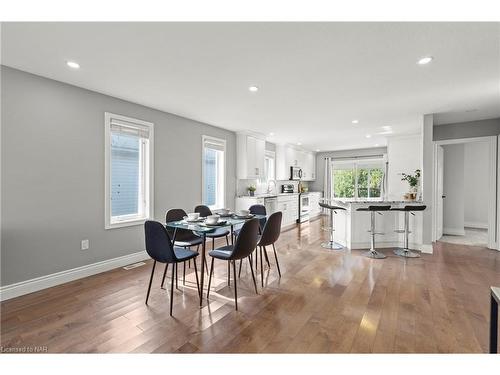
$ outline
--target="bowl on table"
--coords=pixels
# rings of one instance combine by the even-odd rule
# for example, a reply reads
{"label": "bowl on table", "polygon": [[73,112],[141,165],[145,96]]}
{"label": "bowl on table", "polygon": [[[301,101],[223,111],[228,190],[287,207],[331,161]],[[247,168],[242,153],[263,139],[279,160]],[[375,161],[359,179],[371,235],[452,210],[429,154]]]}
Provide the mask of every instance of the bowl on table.
{"label": "bowl on table", "polygon": [[187,221],[197,221],[199,219],[200,215],[199,213],[188,213],[187,216]]}
{"label": "bowl on table", "polygon": [[250,214],[250,210],[241,209],[236,212],[237,216],[244,217],[248,217]]}
{"label": "bowl on table", "polygon": [[218,223],[220,216],[218,215],[210,215],[206,217],[205,222],[206,224],[210,225],[214,225]]}
{"label": "bowl on table", "polygon": [[226,216],[230,214],[230,210],[225,208],[218,210],[219,214],[222,216]]}

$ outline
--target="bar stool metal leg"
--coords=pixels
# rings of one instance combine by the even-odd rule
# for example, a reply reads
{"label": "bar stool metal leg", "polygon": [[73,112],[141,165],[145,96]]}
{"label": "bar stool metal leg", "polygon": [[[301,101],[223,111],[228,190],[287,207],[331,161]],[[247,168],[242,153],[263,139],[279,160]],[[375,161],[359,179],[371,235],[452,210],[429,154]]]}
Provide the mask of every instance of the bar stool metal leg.
{"label": "bar stool metal leg", "polygon": [[370,242],[370,250],[366,252],[362,253],[363,256],[375,259],[385,259],[386,257],[385,255],[376,251],[375,246],[375,216],[376,212],[374,211],[370,211],[371,217],[371,224],[370,237],[371,235]]}
{"label": "bar stool metal leg", "polygon": [[334,223],[334,210],[330,210],[330,224],[329,222],[330,228],[330,240],[321,244],[322,247],[325,248],[333,250],[341,250],[345,247],[340,244],[334,241],[334,230],[335,232]]}
{"label": "bar stool metal leg", "polygon": [[398,248],[393,251],[396,255],[403,257],[410,258],[415,258],[420,257],[420,254],[413,252],[409,249],[409,211],[405,211],[404,214],[404,247],[402,248]]}

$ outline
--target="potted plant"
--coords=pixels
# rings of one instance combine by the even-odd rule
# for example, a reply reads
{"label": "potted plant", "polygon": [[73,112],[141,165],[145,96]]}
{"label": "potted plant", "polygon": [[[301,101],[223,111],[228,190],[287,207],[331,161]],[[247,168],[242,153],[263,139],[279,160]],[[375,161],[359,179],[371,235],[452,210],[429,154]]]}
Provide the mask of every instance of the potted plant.
{"label": "potted plant", "polygon": [[249,196],[254,196],[255,190],[256,192],[256,187],[253,185],[251,185],[247,187],[248,193],[249,191]]}
{"label": "potted plant", "polygon": [[419,179],[421,175],[421,171],[420,169],[416,169],[413,175],[411,174],[402,173],[402,181],[407,181],[409,185],[410,189],[410,191],[407,195],[411,200],[415,200],[417,195]]}

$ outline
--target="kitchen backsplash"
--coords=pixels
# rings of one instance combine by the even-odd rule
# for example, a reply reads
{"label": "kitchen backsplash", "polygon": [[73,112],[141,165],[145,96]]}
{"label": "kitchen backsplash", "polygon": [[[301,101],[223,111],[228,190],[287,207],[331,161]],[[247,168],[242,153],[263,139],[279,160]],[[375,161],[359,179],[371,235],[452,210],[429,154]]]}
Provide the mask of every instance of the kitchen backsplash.
{"label": "kitchen backsplash", "polygon": [[[278,180],[274,182],[267,183],[259,180],[251,179],[237,180],[237,187],[236,192],[238,196],[248,195],[248,191],[247,188],[252,185],[256,187],[255,195],[268,194],[268,189],[273,193],[281,193],[281,186],[285,184],[290,184],[294,185],[294,191],[298,191],[298,185],[299,181],[283,180]],[[308,187],[308,182],[303,181],[302,184],[303,186]]]}

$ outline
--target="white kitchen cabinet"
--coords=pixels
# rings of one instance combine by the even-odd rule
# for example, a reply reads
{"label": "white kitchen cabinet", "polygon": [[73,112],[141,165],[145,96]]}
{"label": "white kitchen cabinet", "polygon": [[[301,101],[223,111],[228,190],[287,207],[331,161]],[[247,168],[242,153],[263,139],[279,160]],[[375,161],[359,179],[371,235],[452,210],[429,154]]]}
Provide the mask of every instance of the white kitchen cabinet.
{"label": "white kitchen cabinet", "polygon": [[292,194],[289,196],[278,196],[277,201],[277,210],[282,212],[282,227],[288,226],[296,223],[298,216],[298,204],[299,194]]}
{"label": "white kitchen cabinet", "polygon": [[240,179],[258,179],[264,177],[265,151],[265,138],[259,135],[246,133],[237,133],[237,177]]}
{"label": "white kitchen cabinet", "polygon": [[276,145],[276,176],[277,180],[288,180],[290,177],[290,167],[301,167],[303,174],[302,180],[306,181],[312,181],[316,179],[316,170],[315,161],[316,157],[314,152],[298,149],[291,145]]}

